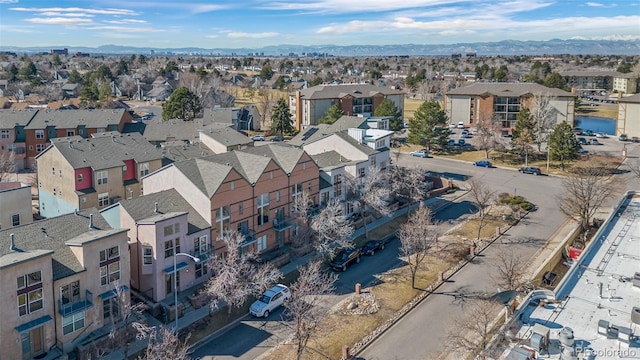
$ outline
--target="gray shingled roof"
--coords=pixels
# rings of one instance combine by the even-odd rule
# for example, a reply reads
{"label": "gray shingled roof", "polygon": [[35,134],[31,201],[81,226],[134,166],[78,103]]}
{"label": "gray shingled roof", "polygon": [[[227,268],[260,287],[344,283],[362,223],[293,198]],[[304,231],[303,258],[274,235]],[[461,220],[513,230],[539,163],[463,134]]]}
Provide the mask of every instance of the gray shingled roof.
{"label": "gray shingled roof", "polygon": [[188,235],[211,227],[209,223],[203,218],[198,213],[175,189],[167,190],[142,196],[134,199],[121,201],[120,206],[137,222],[154,216],[155,204],[158,203],[158,213],[165,214],[175,212],[188,212]]}
{"label": "gray shingled roof", "polygon": [[203,115],[202,120],[204,124],[215,123],[223,123],[229,125],[233,124],[232,113],[234,108],[213,108],[215,109],[208,108],[203,109]]}
{"label": "gray shingled roof", "polygon": [[636,94],[629,96],[624,96],[622,97],[617,101],[621,102],[628,103],[640,103],[640,94]]}
{"label": "gray shingled roof", "polygon": [[341,167],[352,163],[352,160],[348,159],[337,152],[333,150],[313,155],[310,155],[316,162],[321,169],[331,169]]}
{"label": "gray shingled roof", "polygon": [[185,121],[173,119],[168,121],[162,121],[160,117],[151,121],[144,122],[145,126],[143,136],[150,142],[163,142],[170,138],[173,140],[184,140],[197,141],[198,139],[198,130],[203,128],[203,124],[201,120]]}
{"label": "gray shingled roof", "polygon": [[200,130],[201,135],[208,136],[215,140],[217,142],[226,146],[242,145],[246,145],[253,144],[253,140],[247,136],[242,134],[230,127],[218,127],[208,126],[208,128]]}
{"label": "gray shingled roof", "polygon": [[0,112],[0,129],[13,129],[16,125],[21,126],[26,126],[38,112],[37,110],[16,110],[2,109]]}
{"label": "gray shingled roof", "polygon": [[[61,154],[68,162],[75,169],[91,167],[95,170],[107,169],[124,165],[123,161],[134,159],[139,163],[162,159],[161,151],[143,138],[137,133],[130,133],[117,136],[101,135],[97,134],[96,138],[89,138],[85,139],[78,136],[62,138],[55,138],[51,140],[52,144],[59,150]],[[48,147],[42,154],[51,150]]]}
{"label": "gray shingled roof", "polygon": [[366,145],[362,144],[350,136],[348,134],[346,130],[343,131],[335,132],[334,136],[335,135],[350,143],[359,150],[363,152],[364,154],[369,155],[373,154],[378,153],[378,151]]}
{"label": "gray shingled roof", "polygon": [[175,141],[171,142],[164,142],[161,147],[161,152],[163,156],[163,166],[173,162],[209,156],[215,154],[210,149],[200,142],[193,144],[186,143],[182,141]]}
{"label": "gray shingled roof", "polygon": [[123,117],[125,116],[126,110],[122,109],[88,110],[40,110],[24,129],[44,129],[48,126],[54,126],[57,128],[76,128],[81,125],[91,128],[105,128],[109,125],[118,125]]}
{"label": "gray shingled roof", "polygon": [[[26,254],[33,252],[36,256],[40,250],[48,250],[53,251],[53,276],[54,280],[63,278],[85,270],[66,243],[70,242],[81,243],[126,230],[118,230],[112,229],[100,214],[96,208],[80,211],[77,215],[73,213],[31,223],[0,231],[0,257],[15,254],[10,249],[10,234],[15,234],[15,247]],[[93,214],[93,229],[89,229],[89,214]]]}
{"label": "gray shingled roof", "polygon": [[344,115],[332,124],[320,124],[313,126],[309,126],[294,137],[288,143],[294,146],[301,146],[307,143],[313,142],[327,135],[352,128],[368,129],[367,120],[366,118],[355,116],[348,116]]}
{"label": "gray shingled roof", "polygon": [[340,84],[338,85],[320,85],[304,89],[300,91],[301,97],[305,99],[333,99],[342,98],[349,95],[353,96],[357,98],[364,97],[370,97],[379,93],[385,95],[395,95],[404,94],[404,92],[388,88],[375,86],[370,84]]}
{"label": "gray shingled roof", "polygon": [[235,151],[215,155],[205,158],[206,160],[224,165],[229,165],[245,178],[250,183],[257,183],[260,177],[263,173],[268,164],[272,159],[263,154],[263,156],[252,154],[247,152],[234,150]]}
{"label": "gray shingled roof", "polygon": [[475,96],[488,95],[492,95],[508,97],[519,97],[527,94],[538,95],[547,95],[563,97],[576,97],[573,94],[556,88],[549,88],[539,84],[533,83],[475,83],[464,87],[453,89],[447,92],[446,95],[470,95]]}
{"label": "gray shingled roof", "polygon": [[272,159],[287,173],[292,173],[294,169],[304,152],[304,150],[283,144],[269,144],[269,145],[250,147],[240,151],[251,153],[257,155],[265,156]]}
{"label": "gray shingled roof", "polygon": [[204,194],[210,199],[215,194],[219,187],[232,169],[232,167],[218,163],[209,160],[211,157],[194,159],[173,163],[172,166],[174,166],[181,172]]}

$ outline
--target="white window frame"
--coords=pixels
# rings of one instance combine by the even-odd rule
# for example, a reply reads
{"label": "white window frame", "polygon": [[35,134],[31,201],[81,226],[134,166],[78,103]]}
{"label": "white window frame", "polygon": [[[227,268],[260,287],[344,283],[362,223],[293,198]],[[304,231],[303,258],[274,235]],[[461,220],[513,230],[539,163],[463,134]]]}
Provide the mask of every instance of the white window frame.
{"label": "white window frame", "polygon": [[[12,226],[19,226],[21,222],[20,215],[21,214],[14,214],[11,216]],[[16,216],[17,218],[17,224],[16,221]]]}
{"label": "white window frame", "polygon": [[199,237],[194,239],[194,253],[197,254],[202,255],[207,253],[209,249],[208,239],[208,235],[203,235]]}
{"label": "white window frame", "polygon": [[35,138],[38,139],[44,139],[44,130],[35,130]]}
{"label": "white window frame", "polygon": [[66,136],[68,137],[75,136],[75,130],[71,129],[67,129],[66,132]]}
{"label": "white window frame", "polygon": [[39,153],[45,150],[46,146],[46,144],[36,144],[36,152]]}
{"label": "white window frame", "polygon": [[109,205],[109,193],[107,192],[105,193],[100,193],[98,196],[98,206],[101,207]]}
{"label": "white window frame", "polygon": [[260,252],[261,252],[267,249],[267,235],[263,235],[257,239],[257,251]]}
{"label": "white window frame", "polygon": [[141,249],[143,249],[143,265],[147,266],[153,264],[153,248],[149,246],[145,246]]}
{"label": "white window frame", "polygon": [[11,138],[10,137],[10,131],[8,130],[0,130],[0,138],[5,139]]}
{"label": "white window frame", "polygon": [[62,323],[63,335],[67,335],[79,330],[85,327],[85,310],[80,312],[76,313],[62,318]]}
{"label": "white window frame", "polygon": [[102,170],[96,172],[96,183],[99,185],[103,185],[108,183],[108,171],[104,170]]}
{"label": "white window frame", "polygon": [[83,178],[84,178],[82,173],[78,173],[77,176],[77,183],[81,183],[83,182]]}
{"label": "white window frame", "polygon": [[258,195],[257,200],[257,207],[258,225],[263,225],[269,223],[269,193],[268,193]]}
{"label": "white window frame", "polygon": [[230,205],[225,205],[215,210],[215,214],[216,218],[215,220],[216,230],[218,233],[219,237],[221,237],[225,234],[222,233],[229,231],[231,223],[230,218]]}
{"label": "white window frame", "polygon": [[147,162],[145,163],[140,163],[139,167],[140,169],[140,177],[141,177],[145,176],[149,174],[149,163]]}

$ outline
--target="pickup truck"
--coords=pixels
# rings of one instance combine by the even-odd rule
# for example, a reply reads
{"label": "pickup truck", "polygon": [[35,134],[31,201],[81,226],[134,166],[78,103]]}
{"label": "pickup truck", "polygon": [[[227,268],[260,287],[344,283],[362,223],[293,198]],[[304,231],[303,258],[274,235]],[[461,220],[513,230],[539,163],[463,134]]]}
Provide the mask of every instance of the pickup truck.
{"label": "pickup truck", "polygon": [[339,251],[332,261],[330,265],[335,270],[345,271],[347,267],[354,263],[359,263],[361,255],[361,249],[357,248],[346,248]]}

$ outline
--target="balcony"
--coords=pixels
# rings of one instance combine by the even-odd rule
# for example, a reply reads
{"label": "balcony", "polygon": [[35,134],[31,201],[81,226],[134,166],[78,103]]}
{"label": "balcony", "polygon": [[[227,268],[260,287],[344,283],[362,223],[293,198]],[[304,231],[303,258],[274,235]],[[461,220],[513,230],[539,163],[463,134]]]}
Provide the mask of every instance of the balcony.
{"label": "balcony", "polygon": [[201,263],[209,259],[212,255],[212,248],[210,244],[207,244],[207,250],[192,250],[188,253],[192,256],[199,259]]}
{"label": "balcony", "polygon": [[283,231],[292,227],[293,225],[292,218],[288,217],[281,217],[273,220],[273,226],[274,230],[279,231]]}
{"label": "balcony", "polygon": [[86,289],[84,297],[80,297],[74,300],[69,300],[59,299],[59,313],[64,317],[83,311],[89,308],[93,307],[92,298],[92,292]]}
{"label": "balcony", "polygon": [[256,233],[254,230],[250,229],[240,229],[237,231],[245,237],[245,241],[243,242],[241,246],[244,247],[249,245],[257,241],[256,237]]}

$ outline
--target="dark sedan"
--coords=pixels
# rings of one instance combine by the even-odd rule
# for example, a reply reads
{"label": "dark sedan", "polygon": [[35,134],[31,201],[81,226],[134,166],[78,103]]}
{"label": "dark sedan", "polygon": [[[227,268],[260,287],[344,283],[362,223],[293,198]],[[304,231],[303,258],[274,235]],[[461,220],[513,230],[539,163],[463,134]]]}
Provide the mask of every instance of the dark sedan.
{"label": "dark sedan", "polygon": [[481,160],[473,163],[474,166],[484,167],[488,168],[492,168],[493,167],[492,163],[486,160]]}
{"label": "dark sedan", "polygon": [[519,172],[526,174],[541,175],[541,171],[540,168],[533,166],[526,166],[528,167],[523,167],[519,169]]}
{"label": "dark sedan", "polygon": [[362,248],[362,254],[370,256],[374,255],[376,251],[384,249],[385,245],[384,241],[380,240],[369,240]]}

